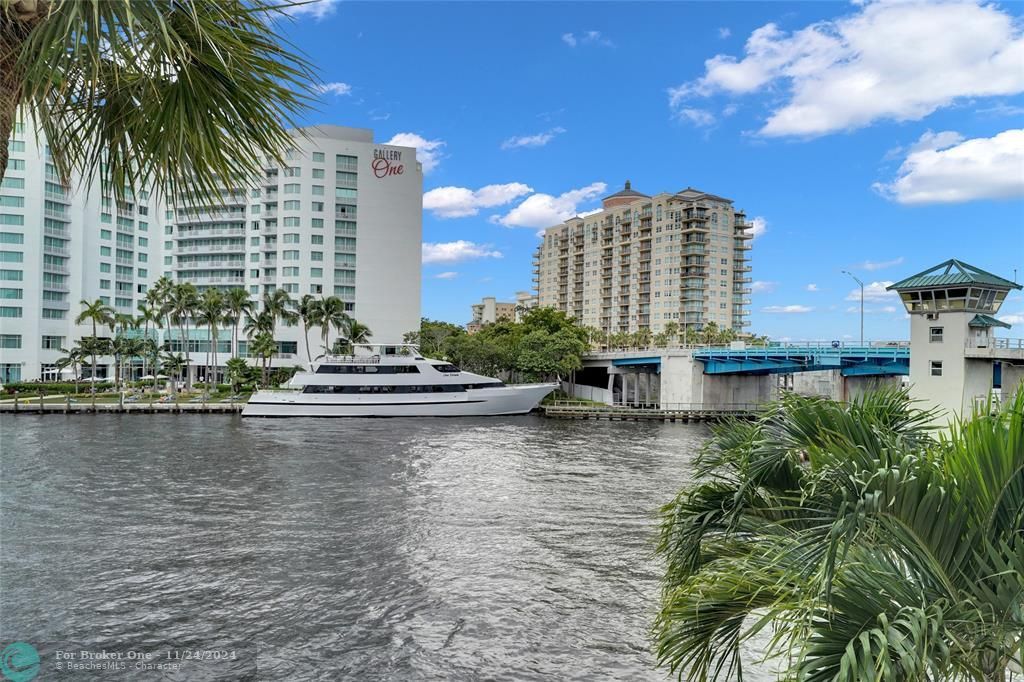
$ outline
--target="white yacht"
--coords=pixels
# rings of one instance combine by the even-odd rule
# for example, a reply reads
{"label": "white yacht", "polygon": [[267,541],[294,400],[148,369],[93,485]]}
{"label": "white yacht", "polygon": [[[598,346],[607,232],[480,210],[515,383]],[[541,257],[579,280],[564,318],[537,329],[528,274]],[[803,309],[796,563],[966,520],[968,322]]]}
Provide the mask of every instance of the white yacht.
{"label": "white yacht", "polygon": [[298,372],[284,389],[261,390],[252,395],[242,412],[243,417],[389,417],[432,416],[484,416],[524,414],[535,408],[543,398],[559,385],[554,383],[518,385],[506,385],[499,380],[463,371],[448,362],[423,358],[415,345],[381,345],[361,344],[354,347],[353,355],[324,357],[312,372]]}

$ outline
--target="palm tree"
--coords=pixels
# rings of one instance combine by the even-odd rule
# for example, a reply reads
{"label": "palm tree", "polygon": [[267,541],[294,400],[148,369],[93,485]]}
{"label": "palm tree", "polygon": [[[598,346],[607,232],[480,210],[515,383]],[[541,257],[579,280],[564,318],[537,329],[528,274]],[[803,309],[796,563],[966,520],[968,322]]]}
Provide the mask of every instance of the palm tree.
{"label": "palm tree", "polygon": [[317,322],[321,329],[323,352],[322,357],[330,352],[330,347],[328,343],[330,329],[333,327],[340,331],[347,323],[349,318],[345,312],[345,304],[341,299],[335,296],[331,296],[321,299],[319,307]]}
{"label": "palm tree", "polygon": [[219,329],[225,318],[224,297],[221,291],[216,288],[209,288],[204,291],[201,298],[198,302],[198,311],[197,322],[208,327],[210,338],[210,345],[207,351],[207,364],[206,377],[207,391],[212,380],[216,384],[216,360]]}
{"label": "palm tree", "polygon": [[680,329],[678,322],[673,320],[668,322],[664,325],[663,330],[667,337],[669,342],[673,341],[679,333]]}
{"label": "palm tree", "polygon": [[[151,288],[146,295],[146,301],[140,301],[137,306],[139,314],[136,318],[135,325],[137,329],[140,325],[144,327],[144,331],[143,340],[150,340],[148,332],[151,323],[156,328],[162,327],[162,316],[157,305],[154,305],[155,295],[151,301],[150,295],[153,291]],[[148,365],[149,353],[143,353],[143,375],[148,374]]]}
{"label": "palm tree", "polygon": [[321,310],[320,301],[311,295],[307,294],[300,301],[297,312],[302,325],[303,334],[307,355],[307,361],[309,369],[312,369],[312,360],[310,352],[308,334],[310,327],[318,324],[321,317]]}
{"label": "palm tree", "polygon": [[[258,174],[267,155],[280,159],[292,143],[287,131],[305,108],[311,93],[311,69],[274,30],[290,3],[255,0],[152,2],[81,2],[74,0],[0,0],[0,74],[0,140],[8,140],[18,107],[31,111],[45,136],[59,173],[67,179],[74,171],[90,178],[98,173],[121,196],[126,185],[154,185],[215,201],[222,178]],[[0,151],[0,181],[6,170],[8,151],[5,144]]]}
{"label": "palm tree", "polygon": [[261,370],[262,384],[266,387],[268,378],[268,371],[267,367],[269,359],[279,350],[272,334],[263,330],[255,338],[250,345],[249,353],[253,354],[261,359]]}
{"label": "palm tree", "polygon": [[[91,351],[92,359],[91,380],[95,385],[97,370],[97,354],[100,349],[98,342],[97,325],[101,324],[109,327],[112,332],[115,325],[114,310],[98,298],[92,302],[83,299],[79,302],[83,307],[82,311],[75,319],[75,324],[82,324],[88,321],[92,324],[92,338]],[[95,408],[95,386],[93,386],[92,397],[92,404]]]}
{"label": "palm tree", "polygon": [[354,318],[346,315],[344,322],[338,329],[339,333],[344,340],[349,349],[347,352],[353,352],[352,345],[367,343],[372,335],[370,328],[366,325],[361,323]]}
{"label": "palm tree", "polygon": [[231,358],[226,363],[226,380],[231,383],[232,393],[238,393],[241,384],[248,380],[250,368],[248,364],[242,358]]}
{"label": "palm tree", "polygon": [[298,321],[298,315],[292,310],[294,302],[286,291],[282,289],[275,289],[273,292],[264,294],[262,302],[262,309],[270,315],[273,322],[270,332],[272,334],[276,326],[276,322],[279,318],[284,324],[293,324]]}
{"label": "palm tree", "polygon": [[1006,680],[1009,669],[1020,669],[1024,626],[1024,391],[1019,391],[1002,412],[982,412],[936,438],[928,425],[936,415],[913,408],[906,393],[890,390],[869,395],[847,406],[818,398],[787,397],[755,421],[721,425],[697,461],[697,480],[663,508],[659,552],[666,561],[661,612],[656,625],[658,657],[682,678],[698,680],[741,679],[740,647],[750,638],[770,627],[769,650],[781,669],[779,679],[809,681],[926,680],[993,682]]}
{"label": "palm tree", "polygon": [[169,312],[169,320],[178,326],[182,345],[185,355],[186,363],[186,390],[191,390],[191,371],[190,346],[188,334],[189,319],[195,316],[199,300],[197,288],[190,283],[181,283],[173,286],[170,292],[168,300]]}
{"label": "palm tree", "polygon": [[252,312],[253,305],[247,290],[237,287],[229,290],[225,296],[225,321],[232,326],[232,343],[231,354],[233,358],[238,356],[238,326],[244,318]]}
{"label": "palm tree", "polygon": [[72,367],[75,386],[75,393],[78,394],[79,390],[79,368],[84,358],[81,347],[73,347],[69,349],[60,348],[60,353],[65,354],[54,363],[58,370],[62,370],[68,367]]}
{"label": "palm tree", "polygon": [[181,375],[183,369],[187,371],[188,367],[188,360],[181,355],[171,352],[166,352],[159,358],[163,368],[171,379],[172,393],[177,396],[177,383]]}

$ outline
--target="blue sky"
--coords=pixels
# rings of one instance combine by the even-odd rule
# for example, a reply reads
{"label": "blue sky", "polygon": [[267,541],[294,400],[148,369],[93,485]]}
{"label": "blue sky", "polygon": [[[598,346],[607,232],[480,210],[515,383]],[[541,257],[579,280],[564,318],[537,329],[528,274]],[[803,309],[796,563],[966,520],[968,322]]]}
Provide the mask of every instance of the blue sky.
{"label": "blue sky", "polygon": [[[626,178],[648,195],[690,186],[732,198],[760,228],[752,250],[754,287],[751,330],[781,340],[851,338],[859,332],[851,271],[869,285],[866,337],[905,338],[909,327],[898,301],[881,293],[882,286],[954,256],[1009,278],[1024,279],[1024,47],[1022,5],[957,3],[661,3],[325,2],[304,7],[286,31],[319,69],[325,92],[308,122],[371,127],[380,141],[415,143],[425,167],[423,314],[464,324],[471,304],[486,294],[505,299],[531,286],[531,258],[539,228],[599,205],[599,196],[618,190]],[[1018,293],[1001,312],[1024,335],[1024,299]]]}

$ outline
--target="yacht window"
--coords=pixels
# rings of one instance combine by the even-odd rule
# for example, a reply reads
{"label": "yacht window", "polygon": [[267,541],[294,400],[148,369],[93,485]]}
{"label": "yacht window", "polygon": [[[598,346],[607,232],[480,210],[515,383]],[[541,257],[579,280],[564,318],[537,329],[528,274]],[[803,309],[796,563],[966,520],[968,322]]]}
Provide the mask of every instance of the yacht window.
{"label": "yacht window", "polygon": [[458,367],[452,364],[436,364],[432,366],[438,371],[444,373],[457,373],[461,371]]}

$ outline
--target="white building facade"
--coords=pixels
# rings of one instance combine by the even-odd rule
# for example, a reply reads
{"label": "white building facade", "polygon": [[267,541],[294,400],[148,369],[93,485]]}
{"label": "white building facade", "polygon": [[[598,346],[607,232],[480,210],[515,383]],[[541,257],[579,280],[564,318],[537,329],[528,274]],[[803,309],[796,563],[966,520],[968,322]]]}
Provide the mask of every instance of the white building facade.
{"label": "white building facade", "polygon": [[138,302],[161,273],[164,210],[153,188],[130,188],[120,202],[98,180],[87,186],[63,185],[44,141],[19,120],[8,143],[10,158],[4,179],[0,186],[0,383],[56,376],[55,365],[62,347],[68,347],[77,339],[92,333],[88,325],[76,326],[74,320],[81,310],[79,301],[101,299],[120,313],[135,315]]}
{"label": "white building facade", "polygon": [[[45,144],[19,124],[10,143],[11,158],[0,195],[0,383],[49,377],[62,348],[91,333],[91,327],[74,325],[82,300],[102,299],[118,312],[134,315],[147,290],[161,275],[202,288],[245,288],[255,302],[266,292],[281,288],[297,301],[305,295],[340,297],[351,315],[371,329],[373,342],[400,342],[404,333],[419,328],[422,224],[422,172],[413,148],[374,144],[372,131],[328,125],[294,130],[295,144],[283,166],[268,161],[262,178],[225,189],[218,205],[194,206],[181,201],[164,206],[153,188],[137,188],[120,204],[97,181],[88,186],[63,188],[46,156]],[[280,349],[273,366],[305,364],[307,350],[300,327],[278,325],[274,335]],[[196,357],[208,347],[209,331],[193,326],[188,333],[194,369],[206,359]],[[222,367],[229,357],[230,330],[221,330],[216,364]],[[309,333],[311,358],[321,354],[319,329]],[[175,351],[182,349],[178,329],[163,330]],[[110,357],[96,374],[109,377]]]}

